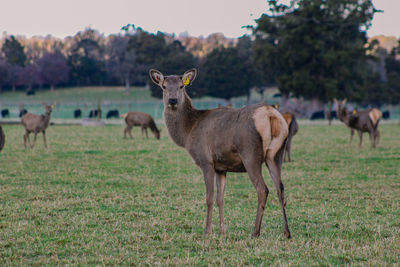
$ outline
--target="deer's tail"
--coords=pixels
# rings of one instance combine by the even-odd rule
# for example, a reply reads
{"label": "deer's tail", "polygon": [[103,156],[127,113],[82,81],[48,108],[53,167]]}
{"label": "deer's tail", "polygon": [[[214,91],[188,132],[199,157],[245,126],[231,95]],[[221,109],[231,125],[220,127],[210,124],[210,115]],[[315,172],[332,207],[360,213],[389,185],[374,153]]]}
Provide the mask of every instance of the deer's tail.
{"label": "deer's tail", "polygon": [[277,110],[272,107],[268,106],[263,106],[257,109],[256,109],[253,115],[253,119],[257,130],[260,136],[261,136],[264,155],[264,159],[265,158],[275,159],[277,153],[281,148],[285,146],[289,131],[288,126],[285,120],[281,114]]}

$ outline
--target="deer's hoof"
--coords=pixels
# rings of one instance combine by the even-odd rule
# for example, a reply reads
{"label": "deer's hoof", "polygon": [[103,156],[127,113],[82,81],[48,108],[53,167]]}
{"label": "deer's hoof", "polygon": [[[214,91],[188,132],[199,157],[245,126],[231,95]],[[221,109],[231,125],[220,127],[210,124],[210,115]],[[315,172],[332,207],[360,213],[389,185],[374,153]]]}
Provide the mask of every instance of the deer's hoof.
{"label": "deer's hoof", "polygon": [[289,239],[291,238],[291,234],[289,230],[285,230],[284,233],[285,237]]}
{"label": "deer's hoof", "polygon": [[260,236],[260,232],[254,232],[252,235],[253,238],[258,238]]}

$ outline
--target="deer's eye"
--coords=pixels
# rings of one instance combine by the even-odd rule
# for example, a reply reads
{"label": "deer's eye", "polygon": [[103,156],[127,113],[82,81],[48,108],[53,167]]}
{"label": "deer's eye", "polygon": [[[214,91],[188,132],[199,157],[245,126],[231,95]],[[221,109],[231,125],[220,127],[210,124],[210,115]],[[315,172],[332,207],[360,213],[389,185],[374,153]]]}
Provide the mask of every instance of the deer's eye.
{"label": "deer's eye", "polygon": [[162,85],[162,88],[165,89],[166,89],[166,86]]}
{"label": "deer's eye", "polygon": [[180,86],[181,90],[184,86],[182,85]]}

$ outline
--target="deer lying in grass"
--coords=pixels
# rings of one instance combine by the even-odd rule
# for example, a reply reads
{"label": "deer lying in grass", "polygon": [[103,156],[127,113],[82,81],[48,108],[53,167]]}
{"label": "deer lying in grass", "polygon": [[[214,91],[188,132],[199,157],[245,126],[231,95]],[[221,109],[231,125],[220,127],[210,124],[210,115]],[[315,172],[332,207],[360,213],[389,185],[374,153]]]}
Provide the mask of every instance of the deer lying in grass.
{"label": "deer lying in grass", "polygon": [[5,143],[5,135],[3,130],[1,125],[0,127],[0,152],[3,148]]}
{"label": "deer lying in grass", "polygon": [[196,69],[191,69],[181,76],[177,75],[165,76],[157,70],[150,70],[150,76],[153,82],[161,87],[163,91],[164,113],[164,118],[170,137],[177,145],[185,148],[202,171],[206,187],[206,197],[207,211],[205,235],[210,234],[212,230],[212,214],[214,202],[214,186],[216,174],[217,192],[216,202],[219,208],[220,230],[222,235],[225,231],[223,214],[224,196],[227,172],[247,172],[258,194],[258,207],[253,237],[259,236],[262,219],[269,191],[262,176],[262,165],[265,161],[276,188],[282,209],[284,226],[284,233],[286,237],[291,238],[286,216],[286,204],[284,196],[284,187],[281,180],[281,169],[284,150],[288,133],[288,126],[281,114],[274,108],[263,103],[247,106],[240,109],[217,108],[210,110],[198,110],[193,107],[191,100],[184,89],[193,82],[197,73]]}
{"label": "deer lying in grass", "polygon": [[[282,114],[282,115],[286,122],[288,126],[289,132],[285,149],[285,154],[284,159],[286,162],[286,157],[290,163],[291,161],[291,144],[293,136],[296,135],[299,129],[299,127],[296,119],[294,114],[287,112],[285,113]],[[275,107],[278,111],[278,109],[280,105],[279,103],[275,104],[272,106]]]}
{"label": "deer lying in grass", "polygon": [[132,140],[132,137],[133,139],[131,132],[133,127],[136,126],[141,126],[142,137],[144,137],[144,131],[148,139],[148,135],[147,128],[150,128],[154,135],[157,139],[160,139],[160,132],[157,127],[153,119],[149,114],[141,112],[129,112],[122,115],[120,116],[125,119],[126,125],[126,127],[124,131],[124,140],[126,137],[127,132]]}
{"label": "deer lying in grass", "polygon": [[363,132],[368,132],[370,136],[372,146],[374,149],[379,142],[380,134],[378,127],[379,122],[382,117],[382,112],[375,108],[369,109],[364,111],[360,111],[354,110],[350,115],[345,106],[347,101],[345,98],[341,103],[335,99],[334,100],[337,106],[337,117],[343,122],[351,129],[350,143],[351,145],[354,134],[354,131],[357,130],[359,135],[360,141],[359,147],[363,146],[362,145],[362,140]]}
{"label": "deer lying in grass", "polygon": [[[37,115],[29,113],[24,114],[21,119],[22,124],[25,128],[26,132],[23,137],[24,137],[24,147],[27,148],[26,144],[27,140],[30,146],[32,149],[36,141],[37,134],[41,132],[42,132],[43,136],[43,139],[45,148],[47,148],[45,132],[47,127],[48,127],[52,110],[54,108],[54,104],[48,105],[44,103],[41,104],[45,107],[45,114],[43,115]],[[29,135],[32,131],[34,134],[34,139],[32,144],[31,146]]]}

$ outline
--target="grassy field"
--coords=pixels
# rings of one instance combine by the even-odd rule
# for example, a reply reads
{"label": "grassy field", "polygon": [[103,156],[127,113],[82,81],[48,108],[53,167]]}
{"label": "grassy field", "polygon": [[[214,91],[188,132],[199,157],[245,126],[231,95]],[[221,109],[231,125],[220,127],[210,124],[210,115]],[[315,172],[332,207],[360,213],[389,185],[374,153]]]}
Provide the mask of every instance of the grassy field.
{"label": "grassy field", "polygon": [[[125,87],[78,87],[74,88],[63,88],[57,89],[53,92],[46,90],[38,90],[34,96],[27,96],[24,91],[12,92],[6,92],[0,93],[0,109],[9,109],[11,118],[18,118],[19,112],[22,106],[32,113],[41,114],[44,112],[41,102],[45,102],[50,103],[55,101],[56,105],[52,115],[53,118],[72,119],[75,109],[82,109],[82,117],[87,117],[90,111],[97,108],[98,103],[100,102],[103,113],[102,117],[105,118],[108,111],[112,109],[118,109],[120,114],[130,111],[142,111],[150,114],[155,118],[161,120],[163,105],[161,100],[151,96],[151,91],[143,87],[132,87],[129,95],[125,95]],[[194,100],[194,105],[198,108],[215,108],[219,102],[224,104],[224,100],[210,97],[204,97]],[[240,107],[248,102],[245,97],[232,98],[233,107]],[[260,95],[254,91],[252,94],[253,99],[259,101]],[[273,93],[272,90],[267,96],[271,97]]]}
{"label": "grassy field", "polygon": [[135,140],[122,140],[123,126],[108,126],[95,128],[75,126],[51,126],[46,133],[50,149],[44,150],[41,135],[34,150],[23,150],[23,127],[5,125],[6,145],[0,156],[0,265],[202,265],[349,265],[398,265],[400,250],[400,125],[381,125],[381,145],[373,150],[366,135],[363,149],[348,145],[349,132],[343,125],[325,126],[302,126],[293,141],[293,162],[283,164],[283,178],[287,200],[287,211],[292,240],[284,239],[281,211],[273,184],[264,166],[264,176],[270,192],[259,239],[251,238],[257,205],[256,194],[247,174],[228,174],[225,202],[226,235],[220,236],[218,229],[218,210],[214,209],[214,232],[210,237],[202,238],[205,222],[205,188],[200,170],[194,165],[186,152],[173,144],[163,128],[160,142],[152,137],[147,140],[140,137],[139,129],[134,130]]}

